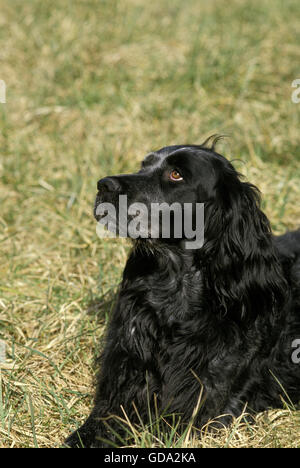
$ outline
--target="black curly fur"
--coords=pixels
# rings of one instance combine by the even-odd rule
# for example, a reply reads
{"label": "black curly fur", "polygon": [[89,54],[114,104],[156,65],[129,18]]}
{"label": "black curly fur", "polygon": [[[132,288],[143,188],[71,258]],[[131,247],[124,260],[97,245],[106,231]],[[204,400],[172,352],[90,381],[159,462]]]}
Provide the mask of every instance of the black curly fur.
{"label": "black curly fur", "polygon": [[[187,145],[167,147],[148,155],[142,168],[137,174],[113,176],[114,186],[98,193],[96,205],[103,200],[115,200],[115,192],[127,194],[131,201],[151,202],[153,198],[157,201],[205,202],[205,244],[199,250],[185,250],[182,240],[140,239],[136,241],[125,268],[116,306],[110,321],[98,377],[94,408],[86,422],[66,440],[69,447],[97,447],[106,446],[102,439],[115,440],[104,420],[111,415],[123,416],[120,406],[124,408],[132,422],[138,422],[135,406],[141,418],[146,422],[154,397],[159,411],[181,415],[182,424],[190,421],[203,385],[203,401],[194,417],[194,426],[201,428],[208,420],[221,415],[230,415],[222,422],[230,422],[230,416],[240,415],[246,403],[249,411],[257,412],[282,406],[282,397],[296,403],[300,401],[300,365],[291,360],[293,340],[300,338],[300,230],[277,238],[272,237],[269,221],[260,208],[260,197],[257,188],[244,181],[231,164],[212,147]],[[170,183],[164,176],[173,166],[185,176],[182,184]],[[100,188],[106,183],[100,180]]]}

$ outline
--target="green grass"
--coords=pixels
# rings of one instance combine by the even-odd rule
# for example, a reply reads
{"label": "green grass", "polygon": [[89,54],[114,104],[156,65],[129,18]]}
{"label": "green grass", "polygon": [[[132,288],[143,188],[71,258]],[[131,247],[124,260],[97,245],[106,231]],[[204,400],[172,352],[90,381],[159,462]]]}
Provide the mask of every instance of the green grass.
{"label": "green grass", "polygon": [[[220,151],[236,162],[236,167],[263,191],[264,207],[276,234],[300,225],[300,156],[299,141],[300,105],[291,103],[292,81],[299,77],[298,35],[300,6],[297,0],[209,1],[154,0],[149,3],[139,0],[38,1],[0,0],[0,78],[7,83],[7,104],[0,104],[0,336],[7,343],[8,361],[0,366],[0,447],[57,447],[69,432],[87,416],[90,408],[94,356],[97,352],[128,251],[128,243],[117,240],[101,240],[97,237],[92,212],[97,180],[106,175],[135,170],[146,152],[169,144],[198,143],[213,133],[229,134],[230,138],[220,144]],[[183,441],[174,433],[158,442],[154,431],[141,428],[136,440],[136,446],[168,445],[223,446],[299,446],[299,413],[287,409],[257,416],[257,425],[249,427],[242,422],[215,437],[193,437]]]}

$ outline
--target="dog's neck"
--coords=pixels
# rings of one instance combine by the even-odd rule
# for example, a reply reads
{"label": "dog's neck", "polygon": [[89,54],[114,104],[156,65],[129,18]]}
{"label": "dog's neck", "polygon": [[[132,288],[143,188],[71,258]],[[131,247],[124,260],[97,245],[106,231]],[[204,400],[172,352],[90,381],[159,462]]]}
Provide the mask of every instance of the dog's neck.
{"label": "dog's neck", "polygon": [[[218,252],[213,255],[205,255],[205,250],[186,250],[179,244],[147,241],[143,240],[136,242],[125,267],[123,279],[123,291],[130,289],[133,293],[144,297],[145,303],[149,300],[156,304],[172,304],[183,311],[179,319],[187,318],[197,311],[203,314],[221,321],[225,318],[242,323],[255,320],[258,315],[263,314],[266,308],[275,314],[283,307],[274,297],[274,303],[263,305],[255,303],[258,285],[245,282],[248,289],[243,286],[243,281],[236,280],[236,287],[237,291],[229,289],[228,277],[230,273],[224,268],[220,269],[220,261]],[[265,276],[270,275],[270,282],[274,274],[272,268],[276,270],[276,262],[274,258],[274,267],[269,267]],[[273,299],[273,293],[265,286],[265,291],[270,295],[270,303]],[[241,276],[244,270],[241,266]]]}
{"label": "dog's neck", "polygon": [[201,307],[202,280],[201,273],[197,268],[194,261],[194,253],[191,251],[183,251],[179,246],[167,245],[152,246],[137,243],[134,247],[128,259],[124,272],[121,290],[121,294],[131,298],[133,302],[138,301],[143,307],[159,311],[160,319],[169,323],[170,321],[187,319],[195,314],[194,307]]}
{"label": "dog's neck", "polygon": [[176,243],[158,242],[150,240],[144,241],[135,241],[132,252],[135,259],[137,260],[146,262],[158,271],[168,270],[173,273],[177,273],[179,276],[191,270],[195,261],[195,250],[188,250],[184,248],[183,243]]}

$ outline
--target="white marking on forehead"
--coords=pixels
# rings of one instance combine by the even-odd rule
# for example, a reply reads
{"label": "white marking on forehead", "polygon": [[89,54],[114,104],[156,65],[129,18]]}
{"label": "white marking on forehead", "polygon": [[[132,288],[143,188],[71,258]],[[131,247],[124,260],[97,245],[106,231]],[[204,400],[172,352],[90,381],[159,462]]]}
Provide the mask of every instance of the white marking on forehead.
{"label": "white marking on forehead", "polygon": [[151,153],[147,154],[142,162],[142,164],[147,164],[147,163],[155,165],[157,163],[162,159],[162,156],[154,152],[149,152]]}
{"label": "white marking on forehead", "polygon": [[173,147],[168,147],[160,149],[161,150],[151,152],[147,154],[141,164],[146,166],[146,165],[150,164],[154,166],[158,165],[161,161],[165,159],[178,153],[184,152],[191,149],[189,146],[184,146],[177,148],[174,145],[173,150],[169,150]]}

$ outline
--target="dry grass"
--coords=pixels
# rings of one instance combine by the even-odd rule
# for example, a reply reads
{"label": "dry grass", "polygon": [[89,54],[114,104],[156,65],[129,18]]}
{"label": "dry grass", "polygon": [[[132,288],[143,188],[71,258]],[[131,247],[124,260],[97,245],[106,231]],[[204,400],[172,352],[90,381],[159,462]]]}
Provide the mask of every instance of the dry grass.
{"label": "dry grass", "polygon": [[[250,3],[238,0],[229,3],[224,0],[206,2],[171,0],[146,2],[138,0],[43,1],[0,0],[0,78],[7,84],[7,104],[0,104],[0,256],[0,336],[7,344],[8,360],[0,365],[0,447],[55,447],[89,413],[93,357],[103,332],[113,293],[119,281],[128,248],[126,242],[99,240],[96,235],[92,212],[96,181],[104,175],[134,170],[146,152],[168,144],[203,141],[206,136],[218,132],[232,135],[220,148],[227,156],[237,160],[237,168],[262,189],[264,206],[276,233],[298,227],[300,222],[299,105],[291,103],[292,81],[299,77],[297,36],[300,7],[297,0],[278,1],[256,0]],[[256,425],[250,427],[241,422],[232,430],[223,430],[217,438],[208,435],[200,440],[190,439],[195,446],[272,447],[298,446],[299,414],[286,409],[258,416]]]}

